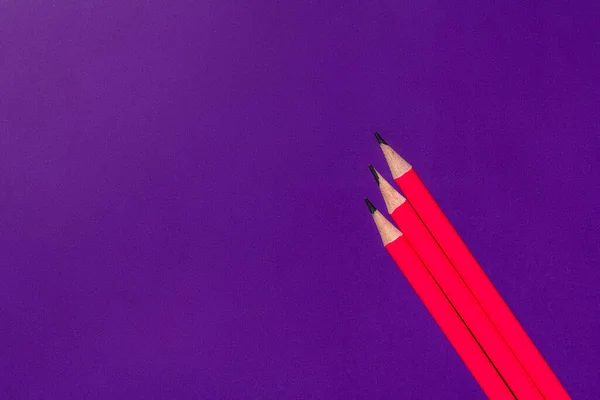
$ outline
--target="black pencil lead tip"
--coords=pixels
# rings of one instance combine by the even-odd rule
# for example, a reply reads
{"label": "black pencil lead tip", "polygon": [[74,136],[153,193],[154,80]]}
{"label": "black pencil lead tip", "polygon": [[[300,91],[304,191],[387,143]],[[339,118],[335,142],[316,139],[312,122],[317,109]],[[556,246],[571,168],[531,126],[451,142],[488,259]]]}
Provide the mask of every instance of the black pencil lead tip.
{"label": "black pencil lead tip", "polygon": [[378,186],[379,186],[380,182],[379,175],[375,169],[372,165],[369,165],[369,168]]}
{"label": "black pencil lead tip", "polygon": [[368,207],[371,214],[374,214],[377,210],[374,205],[370,202],[368,198],[365,198],[364,200]]}
{"label": "black pencil lead tip", "polygon": [[375,132],[374,134],[379,144],[383,144],[387,145],[387,142],[382,138],[378,132]]}

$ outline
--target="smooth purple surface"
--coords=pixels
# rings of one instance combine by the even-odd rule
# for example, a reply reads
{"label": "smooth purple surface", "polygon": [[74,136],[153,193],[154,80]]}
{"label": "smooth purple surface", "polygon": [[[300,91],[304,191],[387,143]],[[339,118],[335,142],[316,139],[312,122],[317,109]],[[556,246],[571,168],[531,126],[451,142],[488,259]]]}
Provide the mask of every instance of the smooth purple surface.
{"label": "smooth purple surface", "polygon": [[375,129],[413,164],[574,399],[597,399],[600,394],[600,293],[600,164],[600,10],[598,4],[543,2],[528,5],[482,2],[457,7],[455,2],[302,2],[160,1],[138,2],[1,0],[0,17],[0,399],[483,399],[483,393],[381,246],[362,197],[383,205],[367,167],[370,162],[390,177],[372,134]]}

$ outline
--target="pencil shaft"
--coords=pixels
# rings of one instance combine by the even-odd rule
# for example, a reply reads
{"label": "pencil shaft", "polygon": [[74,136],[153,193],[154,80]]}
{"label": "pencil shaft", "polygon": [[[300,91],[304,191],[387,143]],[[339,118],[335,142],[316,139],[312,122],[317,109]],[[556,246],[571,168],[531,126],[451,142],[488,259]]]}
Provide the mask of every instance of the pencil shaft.
{"label": "pencil shaft", "polygon": [[498,331],[517,357],[519,361],[540,390],[546,399],[571,399],[567,392],[492,283],[467,247],[414,170],[414,168],[394,179],[439,245],[496,327]]}
{"label": "pencil shaft", "polygon": [[487,396],[491,399],[515,399],[515,397],[471,333],[437,283],[423,264],[408,242],[402,236],[385,246],[387,250],[430,313]]}
{"label": "pencil shaft", "polygon": [[489,357],[514,393],[518,398],[531,399],[543,399],[537,388],[486,314],[429,232],[409,203],[405,202],[394,210],[391,215],[393,219],[439,285]]}

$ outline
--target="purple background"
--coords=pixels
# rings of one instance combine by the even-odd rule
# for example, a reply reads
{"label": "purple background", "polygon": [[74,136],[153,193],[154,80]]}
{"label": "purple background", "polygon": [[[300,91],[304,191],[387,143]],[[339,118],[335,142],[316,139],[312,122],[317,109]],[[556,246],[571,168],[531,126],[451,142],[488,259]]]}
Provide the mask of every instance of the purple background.
{"label": "purple background", "polygon": [[457,8],[454,2],[306,2],[158,1],[138,2],[1,0],[0,11],[0,399],[454,399],[483,398],[483,393],[385,252],[362,199],[365,195],[383,205],[367,166],[370,162],[390,177],[372,134],[376,129],[413,164],[574,399],[596,399],[600,394],[598,333],[600,290],[599,201],[600,6],[552,2],[506,5],[479,1]]}

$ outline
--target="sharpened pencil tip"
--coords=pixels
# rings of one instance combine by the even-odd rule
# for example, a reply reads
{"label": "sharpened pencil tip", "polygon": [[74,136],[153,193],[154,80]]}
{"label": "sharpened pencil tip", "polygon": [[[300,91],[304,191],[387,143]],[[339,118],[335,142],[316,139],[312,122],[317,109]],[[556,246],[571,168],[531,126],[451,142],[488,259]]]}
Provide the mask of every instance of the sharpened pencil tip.
{"label": "sharpened pencil tip", "polygon": [[368,207],[371,214],[373,214],[377,211],[376,207],[372,204],[368,198],[365,198],[364,200]]}
{"label": "sharpened pencil tip", "polygon": [[379,175],[375,169],[372,165],[369,165],[369,168],[378,186],[380,185],[380,182]]}
{"label": "sharpened pencil tip", "polygon": [[375,132],[374,134],[379,144],[383,144],[387,145],[387,142],[382,138],[378,132]]}

